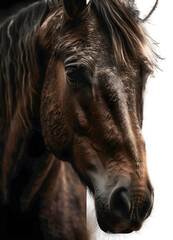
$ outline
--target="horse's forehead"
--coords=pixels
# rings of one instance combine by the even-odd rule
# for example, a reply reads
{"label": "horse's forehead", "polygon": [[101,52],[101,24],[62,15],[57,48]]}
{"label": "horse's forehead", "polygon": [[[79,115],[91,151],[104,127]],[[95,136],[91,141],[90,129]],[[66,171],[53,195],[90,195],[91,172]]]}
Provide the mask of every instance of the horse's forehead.
{"label": "horse's forehead", "polygon": [[79,63],[83,63],[82,65],[89,63],[92,65],[99,67],[104,67],[106,68],[111,67],[115,67],[114,56],[112,46],[110,42],[106,37],[101,34],[97,27],[92,25],[88,25],[86,31],[80,36],[74,29],[73,36],[70,33],[64,43],[62,43],[62,47],[60,47],[60,50],[64,48],[63,53],[67,61],[75,59],[75,61],[79,61]]}

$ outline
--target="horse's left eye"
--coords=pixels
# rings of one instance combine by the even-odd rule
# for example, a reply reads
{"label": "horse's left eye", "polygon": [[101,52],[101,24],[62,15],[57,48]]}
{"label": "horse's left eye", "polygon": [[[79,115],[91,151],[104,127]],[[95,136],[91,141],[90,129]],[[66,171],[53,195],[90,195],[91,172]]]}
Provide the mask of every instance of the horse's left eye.
{"label": "horse's left eye", "polygon": [[70,68],[66,68],[66,74],[68,83],[72,88],[76,88],[77,89],[81,88],[89,84],[90,84],[91,76],[91,75],[90,71],[86,69],[83,67],[78,67],[76,68],[72,67]]}

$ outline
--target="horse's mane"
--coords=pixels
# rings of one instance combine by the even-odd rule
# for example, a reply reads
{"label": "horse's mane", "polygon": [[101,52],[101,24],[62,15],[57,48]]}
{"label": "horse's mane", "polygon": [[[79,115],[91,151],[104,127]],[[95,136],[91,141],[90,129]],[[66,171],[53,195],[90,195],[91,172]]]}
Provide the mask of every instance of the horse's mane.
{"label": "horse's mane", "polygon": [[134,1],[128,0],[91,0],[92,5],[96,12],[100,20],[107,31],[111,39],[117,68],[123,66],[131,71],[134,67],[133,68],[133,64],[137,63],[139,64],[140,62],[144,64],[152,70],[155,65],[155,58],[158,55],[154,52],[150,42],[151,38],[147,34],[145,30],[142,25],[142,21],[139,17],[139,12],[136,8]]}
{"label": "horse's mane", "polygon": [[29,109],[32,110],[32,103],[35,86],[37,84],[39,76],[39,72],[37,54],[37,34],[40,27],[49,12],[51,7],[54,7],[54,5],[59,4],[60,0],[43,0],[35,3],[26,8],[22,9],[18,14],[11,17],[1,24],[0,29],[0,118],[2,117],[6,119],[6,120],[10,120],[16,110],[18,110],[19,118],[25,124],[28,119],[28,102],[29,104]]}

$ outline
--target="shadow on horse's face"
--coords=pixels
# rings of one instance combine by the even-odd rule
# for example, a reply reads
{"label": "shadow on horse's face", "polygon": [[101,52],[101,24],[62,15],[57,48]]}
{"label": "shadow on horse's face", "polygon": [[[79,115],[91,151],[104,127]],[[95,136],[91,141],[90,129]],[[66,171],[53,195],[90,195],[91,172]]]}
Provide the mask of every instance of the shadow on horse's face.
{"label": "shadow on horse's face", "polygon": [[[67,23],[61,31],[57,30],[56,46],[54,52],[50,57],[47,71],[42,92],[41,107],[41,119],[44,138],[48,149],[61,159],[70,161],[78,173],[83,182],[89,187],[92,192],[94,197],[98,222],[102,230],[106,232],[120,233],[127,233],[135,230],[139,230],[143,222],[150,214],[153,203],[153,190],[148,175],[146,161],[145,144],[141,133],[142,111],[142,94],[147,76],[141,64],[133,64],[133,71],[126,71],[125,67],[120,71],[115,61],[114,56],[109,37],[105,33],[98,21],[96,16],[92,10],[83,22],[72,27]],[[62,12],[56,16],[60,21]],[[47,22],[43,27],[48,26]]]}

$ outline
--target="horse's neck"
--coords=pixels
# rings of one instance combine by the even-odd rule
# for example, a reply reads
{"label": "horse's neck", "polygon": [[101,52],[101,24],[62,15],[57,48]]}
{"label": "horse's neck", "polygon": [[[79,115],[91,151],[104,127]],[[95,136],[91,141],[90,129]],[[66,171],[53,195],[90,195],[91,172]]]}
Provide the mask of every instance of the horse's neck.
{"label": "horse's neck", "polygon": [[58,165],[58,159],[55,159],[53,165],[45,183],[45,186],[40,207],[41,210],[40,213],[42,227],[47,231],[52,232],[59,240],[63,235],[63,239],[69,239],[69,231],[70,233],[70,240],[80,239],[84,240],[88,239],[86,229],[86,190],[84,186],[80,181],[77,175],[74,171],[70,163],[60,161],[60,168]]}
{"label": "horse's neck", "polygon": [[86,193],[85,188],[81,183],[77,175],[72,168],[71,164],[63,162],[58,159],[53,155],[46,152],[41,156],[34,157],[30,157],[27,150],[28,144],[28,139],[32,135],[18,120],[17,122],[17,116],[13,118],[11,125],[7,122],[0,125],[1,136],[1,147],[3,144],[3,150],[1,153],[0,166],[1,164],[0,185],[0,198],[4,198],[0,200],[0,204],[11,204],[15,208],[19,208],[23,212],[28,210],[32,211],[33,206],[37,206],[41,227],[45,233],[50,232],[51,236],[55,237],[51,239],[59,239],[62,235],[65,239],[69,239],[69,229],[71,234],[70,239],[75,240],[77,235],[80,239],[87,240],[86,225]]}
{"label": "horse's neck", "polygon": [[9,123],[9,121],[4,120],[2,116],[0,118],[0,174],[0,191],[2,192],[1,196],[3,196],[4,203],[5,202],[7,202],[9,197],[9,191],[11,184],[14,180],[18,178],[18,175],[20,175],[22,170],[25,168],[25,172],[28,172],[28,175],[31,170],[32,158],[33,157],[29,155],[28,146],[28,140],[31,134],[32,128],[33,130],[33,125],[30,126],[30,129],[25,127],[21,121],[19,119],[17,112],[16,112]]}

